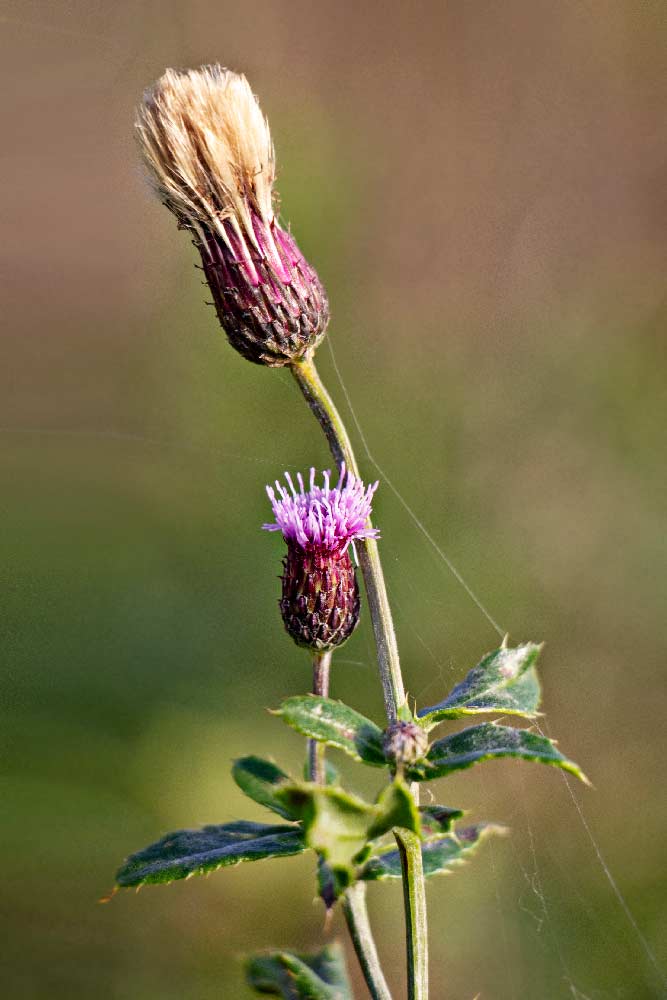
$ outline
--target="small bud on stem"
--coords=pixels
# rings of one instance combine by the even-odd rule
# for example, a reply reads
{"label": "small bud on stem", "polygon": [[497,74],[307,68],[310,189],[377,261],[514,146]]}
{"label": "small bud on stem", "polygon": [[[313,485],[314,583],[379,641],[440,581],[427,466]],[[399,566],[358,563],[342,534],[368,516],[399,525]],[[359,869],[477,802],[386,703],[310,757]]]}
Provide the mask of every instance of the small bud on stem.
{"label": "small bud on stem", "polygon": [[383,745],[386,759],[400,769],[407,765],[413,764],[427,753],[428,745],[428,738],[424,729],[416,722],[398,720],[391,723],[384,732]]}

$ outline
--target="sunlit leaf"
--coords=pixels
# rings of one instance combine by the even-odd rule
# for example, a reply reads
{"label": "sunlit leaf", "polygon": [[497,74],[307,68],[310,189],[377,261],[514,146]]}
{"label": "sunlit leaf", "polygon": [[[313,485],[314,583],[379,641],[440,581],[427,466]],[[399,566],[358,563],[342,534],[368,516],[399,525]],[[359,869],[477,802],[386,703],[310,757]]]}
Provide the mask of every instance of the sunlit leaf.
{"label": "sunlit leaf", "polygon": [[532,643],[527,643],[514,648],[501,647],[486,655],[451,692],[442,702],[419,711],[418,716],[429,729],[444,719],[452,719],[467,715],[486,713],[500,713],[534,717],[537,712],[541,695],[535,664],[542,646]]}
{"label": "sunlit leaf", "polygon": [[220,825],[210,825],[198,830],[182,830],[168,834],[157,842],[131,855],[117,873],[116,880],[119,886],[126,887],[168,882],[210,872],[219,868],[244,862],[297,854],[305,850],[302,831],[295,826],[262,824],[242,821]]}
{"label": "sunlit leaf", "polygon": [[[505,828],[492,824],[481,823],[438,837],[433,837],[422,844],[422,857],[425,877],[448,872],[465,861],[484,838],[493,834],[501,834],[506,832]],[[373,852],[359,873],[358,878],[369,881],[401,878],[401,864],[398,849],[384,848]]]}
{"label": "sunlit leaf", "polygon": [[561,767],[587,783],[587,779],[577,765],[562,755],[551,740],[527,730],[516,729],[492,723],[486,723],[467,728],[432,744],[424,761],[419,762],[410,769],[408,776],[414,780],[430,780],[444,776],[454,771],[469,767],[478,762],[496,758],[513,757]]}
{"label": "sunlit leaf", "polygon": [[289,809],[302,820],[306,845],[317,851],[333,870],[347,872],[351,879],[356,864],[361,862],[370,842],[388,832],[394,827],[402,827],[420,833],[419,813],[406,785],[398,779],[385,787],[375,804],[370,804],[338,787],[324,787],[308,783],[296,783],[283,787],[279,794]]}
{"label": "sunlit leaf", "polygon": [[374,723],[361,714],[341,702],[316,696],[295,696],[285,700],[276,714],[280,715],[286,723],[303,735],[344,751],[355,759],[376,766],[387,766],[382,743],[383,737],[382,730]]}
{"label": "sunlit leaf", "polygon": [[281,997],[285,1000],[354,1000],[346,970],[343,950],[336,942],[315,955],[300,955],[279,951],[253,957],[246,964],[246,973],[249,984],[260,993]]}

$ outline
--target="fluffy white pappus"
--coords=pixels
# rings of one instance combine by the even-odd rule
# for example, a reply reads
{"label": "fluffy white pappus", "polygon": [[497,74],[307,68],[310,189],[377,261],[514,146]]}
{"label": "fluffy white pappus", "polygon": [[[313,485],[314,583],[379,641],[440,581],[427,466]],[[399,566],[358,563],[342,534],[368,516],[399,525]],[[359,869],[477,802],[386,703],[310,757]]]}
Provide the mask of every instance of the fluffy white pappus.
{"label": "fluffy white pappus", "polygon": [[212,228],[228,241],[222,222],[228,219],[237,231],[242,226],[251,242],[255,242],[252,211],[267,225],[273,221],[272,188],[275,176],[275,158],[269,127],[246,78],[217,64],[194,70],[178,71],[170,69],[146,92],[137,112],[136,125],[143,155],[157,193],[182,223],[191,227],[202,237],[202,228]]}

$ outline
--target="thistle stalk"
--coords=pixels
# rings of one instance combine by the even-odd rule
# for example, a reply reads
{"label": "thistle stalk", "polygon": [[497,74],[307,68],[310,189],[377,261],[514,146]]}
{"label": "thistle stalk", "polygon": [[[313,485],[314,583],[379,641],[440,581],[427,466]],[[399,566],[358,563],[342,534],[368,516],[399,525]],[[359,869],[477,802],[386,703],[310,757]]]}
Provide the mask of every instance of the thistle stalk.
{"label": "thistle stalk", "polygon": [[395,836],[401,860],[406,928],[408,987],[408,1000],[428,1000],[428,942],[426,902],[421,843],[416,834],[407,830],[395,830]]}
{"label": "thistle stalk", "polygon": [[353,944],[369,990],[372,1000],[392,1000],[389,989],[383,974],[369,921],[366,903],[366,884],[358,881],[344,895],[342,900],[343,910]]}
{"label": "thistle stalk", "polygon": [[[374,634],[387,718],[390,724],[397,720],[399,710],[406,701],[396,637],[377,543],[374,536],[357,539],[356,548],[364,581]],[[401,859],[403,882],[406,931],[408,991],[408,1000],[428,1000],[428,938],[425,887],[420,843],[415,834],[396,829],[395,834]],[[317,372],[311,351],[291,364],[291,370],[305,399],[323,431],[334,459],[339,466],[344,465],[358,477],[359,471],[351,442],[343,421]],[[355,920],[355,907],[360,908],[361,893],[350,901],[348,890],[345,914],[350,926],[350,919]],[[419,799],[418,789],[413,785],[411,790],[416,803]],[[352,937],[357,947],[354,929],[350,927]],[[364,957],[360,955],[360,961],[365,973]],[[367,528],[372,527],[369,517]]]}
{"label": "thistle stalk", "polygon": [[[398,650],[390,607],[376,540],[370,537],[356,541],[356,549],[364,580],[375,639],[387,718],[390,723],[397,719],[398,709],[406,702]],[[310,353],[303,358],[291,364],[291,370],[311,410],[322,428],[335,461],[340,466],[344,464],[355,476],[359,476],[358,467],[349,436],[341,417],[320,378]]]}
{"label": "thistle stalk", "polygon": [[[342,905],[350,936],[372,1000],[392,1000],[380,963],[369,920],[365,896],[366,886],[362,883],[357,883],[343,894]],[[313,695],[328,697],[331,660],[333,651],[329,650],[322,653],[315,653],[313,657]],[[323,786],[326,782],[326,745],[315,740],[308,740],[308,779]]]}
{"label": "thistle stalk", "polygon": [[[332,650],[321,653],[315,653],[313,657],[313,694],[322,697],[329,697],[329,681]],[[308,740],[309,779],[313,782],[322,785],[326,784],[325,759],[326,745],[315,740]]]}

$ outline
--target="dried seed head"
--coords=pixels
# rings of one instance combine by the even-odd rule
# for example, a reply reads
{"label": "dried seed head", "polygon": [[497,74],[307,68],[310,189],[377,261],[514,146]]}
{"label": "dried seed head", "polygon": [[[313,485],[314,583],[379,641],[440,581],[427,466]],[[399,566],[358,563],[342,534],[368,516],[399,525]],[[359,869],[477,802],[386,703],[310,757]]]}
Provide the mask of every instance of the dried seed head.
{"label": "dried seed head", "polygon": [[280,607],[285,627],[297,644],[319,651],[335,648],[349,637],[358,623],[360,607],[359,590],[348,547],[355,538],[377,537],[377,530],[367,525],[373,495],[378,484],[367,487],[343,467],[337,487],[330,487],[330,472],[325,472],[323,487],[315,485],[315,469],[310,470],[310,488],[306,490],[302,475],[297,476],[298,492],[287,472],[288,489],[276,481],[276,490],[266,487],[276,521],[263,526],[266,531],[281,531],[288,547],[282,579],[282,595]]}
{"label": "dried seed head", "polygon": [[384,732],[383,745],[386,759],[398,767],[413,764],[424,756],[428,748],[428,738],[426,732],[419,724],[414,722],[397,720],[391,723]]}
{"label": "dried seed head", "polygon": [[180,227],[190,230],[198,247],[219,318],[232,345],[251,361],[272,366],[287,365],[318,344],[328,323],[328,302],[318,277],[299,250],[290,233],[279,226],[273,210],[274,154],[269,128],[245,77],[216,65],[183,72],[169,70],[148,90],[138,111],[136,124],[143,155],[157,194],[177,218]]}

